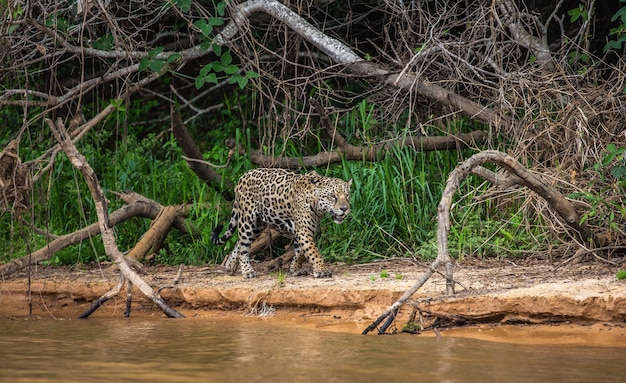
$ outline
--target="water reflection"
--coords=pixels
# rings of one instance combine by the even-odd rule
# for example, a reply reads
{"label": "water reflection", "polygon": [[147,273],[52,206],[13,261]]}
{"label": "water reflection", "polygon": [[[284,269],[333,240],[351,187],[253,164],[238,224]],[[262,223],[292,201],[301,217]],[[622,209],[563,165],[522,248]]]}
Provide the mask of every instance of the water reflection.
{"label": "water reflection", "polygon": [[55,321],[0,320],[0,382],[197,382],[283,382],[534,382],[626,382],[626,353],[624,349],[590,348],[575,346],[534,346],[487,342],[460,338],[430,338],[406,335],[390,336],[363,336],[355,334],[323,332],[272,325],[259,320],[193,320],[96,318],[87,320]]}

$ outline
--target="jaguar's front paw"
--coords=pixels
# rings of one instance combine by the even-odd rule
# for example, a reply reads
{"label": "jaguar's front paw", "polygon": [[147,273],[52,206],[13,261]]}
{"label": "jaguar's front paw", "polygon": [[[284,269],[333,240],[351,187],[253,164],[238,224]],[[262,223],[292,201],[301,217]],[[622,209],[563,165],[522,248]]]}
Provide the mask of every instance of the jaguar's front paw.
{"label": "jaguar's front paw", "polygon": [[242,272],[243,278],[246,279],[256,278],[258,275],[258,273],[253,270],[246,272]]}
{"label": "jaguar's front paw", "polygon": [[332,277],[332,273],[330,270],[326,269],[323,270],[315,271],[313,275],[314,275],[315,278],[323,278]]}
{"label": "jaguar's front paw", "polygon": [[300,276],[303,276],[308,274],[306,270],[304,269],[300,269],[296,270],[290,270],[291,277],[292,276],[296,277]]}

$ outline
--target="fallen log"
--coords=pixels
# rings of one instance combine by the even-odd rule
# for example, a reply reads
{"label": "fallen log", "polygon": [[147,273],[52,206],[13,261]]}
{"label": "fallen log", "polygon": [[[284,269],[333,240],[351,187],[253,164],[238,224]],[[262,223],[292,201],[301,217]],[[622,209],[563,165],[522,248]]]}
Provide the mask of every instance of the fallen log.
{"label": "fallen log", "polygon": [[[100,234],[100,230],[99,223],[97,222],[71,233],[61,236],[55,238],[43,247],[26,256],[11,261],[0,266],[0,275],[5,278],[23,269],[29,265],[34,265],[49,259],[57,252],[67,247],[78,243],[86,239],[94,236]],[[129,204],[109,214],[109,222],[112,227],[124,221],[134,217],[142,217],[150,219],[155,219],[163,208],[160,204],[136,193],[120,193],[112,192]],[[178,216],[173,221],[172,226],[184,233],[188,232],[187,227],[182,217]],[[185,214],[184,210],[181,214]]]}

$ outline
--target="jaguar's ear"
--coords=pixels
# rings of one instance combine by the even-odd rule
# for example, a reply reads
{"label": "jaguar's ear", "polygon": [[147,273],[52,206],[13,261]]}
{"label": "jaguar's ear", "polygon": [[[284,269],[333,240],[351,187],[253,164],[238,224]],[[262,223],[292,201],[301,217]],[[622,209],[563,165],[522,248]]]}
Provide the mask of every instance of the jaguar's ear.
{"label": "jaguar's ear", "polygon": [[307,174],[307,177],[313,185],[318,185],[322,180],[324,178],[317,173],[318,172],[312,171]]}
{"label": "jaguar's ear", "polygon": [[350,189],[352,183],[352,179],[351,178],[348,182],[347,180],[348,188]]}

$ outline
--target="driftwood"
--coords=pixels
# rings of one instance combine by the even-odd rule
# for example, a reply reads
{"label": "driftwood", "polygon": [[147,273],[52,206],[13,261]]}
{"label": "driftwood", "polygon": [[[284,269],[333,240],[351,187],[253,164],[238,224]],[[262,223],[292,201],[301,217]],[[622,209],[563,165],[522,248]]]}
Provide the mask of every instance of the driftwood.
{"label": "driftwood", "polygon": [[[355,160],[377,161],[383,157],[387,151],[394,147],[411,147],[418,151],[425,151],[446,150],[470,147],[487,140],[488,135],[486,131],[475,131],[470,133],[466,133],[453,136],[404,137],[367,147],[360,147],[347,144],[342,147],[337,141],[339,148],[334,151],[324,151],[314,155],[299,157],[277,157],[265,155],[253,149],[239,146],[240,154],[249,154],[250,160],[257,165],[265,167],[276,167],[292,169],[321,166],[333,163],[341,163],[342,159]],[[232,150],[238,146],[234,139],[228,139],[225,144]],[[335,132],[335,138],[340,136]]]}
{"label": "driftwood", "polygon": [[141,261],[149,253],[156,253],[160,248],[166,235],[169,231],[172,224],[177,215],[177,209],[171,206],[167,206],[162,209],[152,223],[146,232],[137,243],[133,249],[126,254],[127,257],[136,261]]}
{"label": "driftwood", "polygon": [[[385,323],[378,330],[379,334],[384,334],[388,328],[393,322],[399,310],[432,275],[441,265],[446,265],[446,291],[448,295],[454,294],[454,283],[447,241],[447,236],[450,229],[450,210],[454,194],[463,180],[471,173],[485,177],[488,181],[497,180],[509,185],[512,180],[517,184],[527,187],[546,200],[550,206],[580,237],[583,243],[596,242],[585,223],[580,224],[580,217],[571,203],[555,188],[545,183],[539,178],[531,173],[515,159],[509,155],[498,151],[488,150],[474,155],[455,168],[450,174],[437,211],[438,229],[437,233],[438,251],[437,258],[415,284],[362,332],[366,334],[376,328],[382,321],[386,319]],[[507,172],[504,179],[500,176],[480,166],[488,161],[500,166]]]}
{"label": "driftwood", "polygon": [[[21,270],[29,265],[33,265],[48,259],[57,252],[69,246],[73,245],[93,236],[100,234],[100,230],[99,223],[96,222],[72,233],[56,237],[46,245],[40,249],[35,251],[29,255],[11,261],[0,266],[0,275],[6,277]],[[120,193],[112,192],[129,204],[113,212],[109,216],[109,222],[112,227],[128,219],[139,216],[150,219],[155,219],[164,207],[156,202],[133,192]],[[183,219],[180,215],[174,219],[172,226],[182,232],[187,233],[188,231]],[[187,212],[178,207],[176,211],[180,211],[183,216]]]}
{"label": "driftwood", "polygon": [[131,288],[130,284],[137,286],[139,290],[162,310],[168,317],[177,318],[183,318],[184,316],[169,306],[160,296],[157,291],[153,290],[129,265],[118,248],[115,239],[113,228],[110,223],[108,212],[108,202],[99,184],[97,177],[88,163],[72,142],[60,118],[55,125],[50,119],[45,119],[46,122],[50,128],[56,140],[60,143],[62,148],[68,157],[72,165],[81,172],[89,188],[95,203],[100,229],[105,250],[107,254],[118,266],[120,270],[120,278],[125,278]]}

